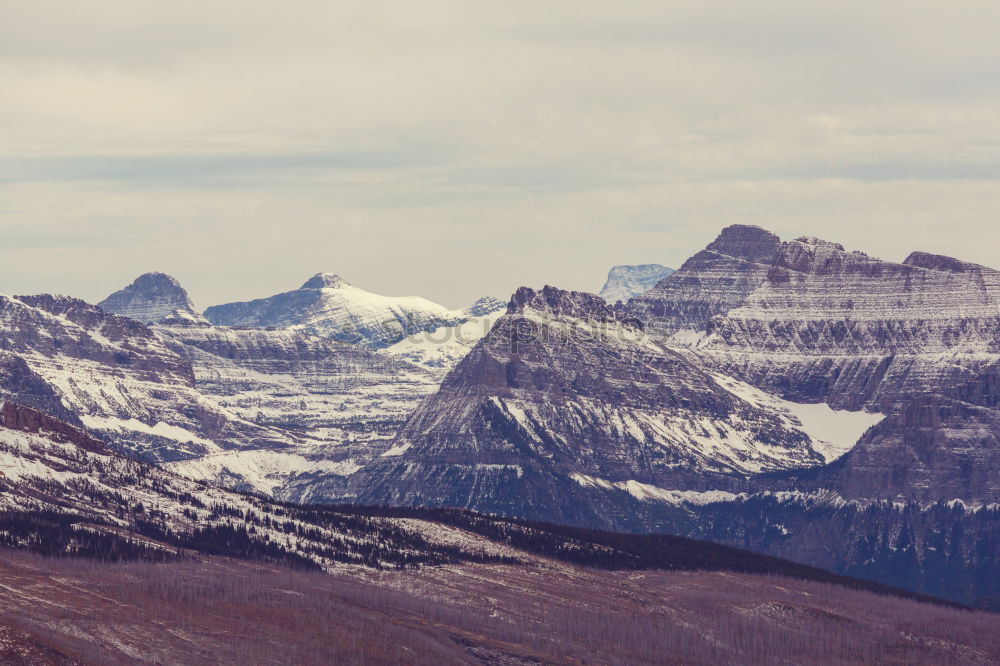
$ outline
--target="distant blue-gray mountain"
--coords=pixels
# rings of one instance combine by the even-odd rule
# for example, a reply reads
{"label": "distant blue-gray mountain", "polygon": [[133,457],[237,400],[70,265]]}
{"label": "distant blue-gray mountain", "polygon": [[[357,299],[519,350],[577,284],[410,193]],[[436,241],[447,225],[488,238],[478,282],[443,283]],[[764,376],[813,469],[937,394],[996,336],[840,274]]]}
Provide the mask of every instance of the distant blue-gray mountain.
{"label": "distant blue-gray mountain", "polygon": [[620,301],[626,302],[630,299],[646,292],[652,288],[660,281],[674,272],[674,269],[657,264],[645,264],[641,265],[621,265],[613,267],[609,272],[606,282],[599,295],[611,304]]}

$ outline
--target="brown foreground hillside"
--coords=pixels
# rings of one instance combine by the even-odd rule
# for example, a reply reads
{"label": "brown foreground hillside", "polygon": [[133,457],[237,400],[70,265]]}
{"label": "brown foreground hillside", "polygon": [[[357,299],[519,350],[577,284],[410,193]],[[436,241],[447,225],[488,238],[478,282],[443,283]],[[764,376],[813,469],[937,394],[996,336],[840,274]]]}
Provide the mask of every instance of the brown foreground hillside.
{"label": "brown foreground hillside", "polygon": [[162,564],[105,564],[87,560],[55,559],[6,550],[0,552],[0,662],[7,664],[532,664],[782,664],[931,664],[1000,663],[1000,617],[822,583],[777,577],[719,572],[610,572],[575,567],[539,558],[525,565],[465,564],[387,572],[353,570],[329,575],[212,557]]}

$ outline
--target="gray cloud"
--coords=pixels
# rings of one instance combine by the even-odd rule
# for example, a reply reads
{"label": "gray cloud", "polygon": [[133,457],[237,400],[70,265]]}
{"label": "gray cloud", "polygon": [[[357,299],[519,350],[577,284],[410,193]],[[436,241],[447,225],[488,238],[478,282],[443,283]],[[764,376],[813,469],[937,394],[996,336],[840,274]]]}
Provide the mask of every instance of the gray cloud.
{"label": "gray cloud", "polygon": [[133,181],[170,185],[209,186],[245,182],[247,177],[281,174],[304,174],[328,171],[389,170],[427,164],[432,156],[426,153],[383,151],[327,151],[291,154],[218,154],[162,155],[101,155],[31,156],[0,159],[0,182],[89,181],[110,181],[124,184]]}
{"label": "gray cloud", "polygon": [[993,1],[828,3],[605,2],[473,3],[456,0],[373,2],[156,2],[0,2],[0,291],[69,291],[95,301],[147,269],[176,273],[202,305],[290,289],[318,270],[338,271],[361,286],[388,293],[418,293],[456,306],[488,293],[504,297],[518,285],[547,283],[595,291],[611,264],[653,262],[677,265],[729,223],[750,221],[787,236],[818,235],[892,259],[919,247],[997,265],[1000,174],[1000,8]]}

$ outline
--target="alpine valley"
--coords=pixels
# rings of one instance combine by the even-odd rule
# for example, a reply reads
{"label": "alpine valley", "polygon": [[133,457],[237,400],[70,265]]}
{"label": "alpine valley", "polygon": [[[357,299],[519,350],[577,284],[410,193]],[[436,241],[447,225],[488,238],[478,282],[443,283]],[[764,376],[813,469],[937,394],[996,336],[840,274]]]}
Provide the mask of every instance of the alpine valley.
{"label": "alpine valley", "polygon": [[[676,535],[743,549],[791,568],[802,565],[979,608],[1000,610],[1000,271],[921,251],[893,264],[815,237],[784,240],[759,227],[733,225],[674,272],[659,265],[615,266],[601,295],[522,286],[505,302],[489,296],[456,310],[420,298],[375,295],[332,273],[320,273],[285,293],[198,310],[178,280],[150,272],[96,305],[63,295],[0,296],[0,507],[23,522],[4,538],[13,545],[39,542],[42,527],[72,522],[75,548],[93,548],[124,533],[142,535],[144,549],[196,549],[229,529],[241,530],[218,555],[260,554],[258,561],[291,562],[318,569],[440,563],[482,568],[542,556],[523,553],[509,531],[530,530],[543,543],[574,538],[599,554],[610,534]],[[732,565],[730,571],[793,573]],[[145,509],[136,523],[134,503]]]}

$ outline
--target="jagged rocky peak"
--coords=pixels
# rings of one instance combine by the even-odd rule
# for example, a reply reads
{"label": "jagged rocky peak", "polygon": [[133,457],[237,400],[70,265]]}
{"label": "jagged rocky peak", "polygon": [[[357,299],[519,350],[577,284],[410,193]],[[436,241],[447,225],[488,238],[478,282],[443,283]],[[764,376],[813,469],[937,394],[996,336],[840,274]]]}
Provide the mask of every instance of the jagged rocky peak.
{"label": "jagged rocky peak", "polygon": [[814,237],[803,236],[794,239],[795,242],[807,245],[831,248],[841,251],[844,251],[844,246],[838,243],[828,241]]}
{"label": "jagged rocky peak", "polygon": [[824,273],[837,272],[845,265],[882,265],[881,261],[870,257],[862,252],[847,252],[842,244],[811,237],[802,237],[783,243],[772,261],[772,268],[767,277],[773,282],[780,282],[788,279],[788,270],[806,273]]}
{"label": "jagged rocky peak", "polygon": [[112,294],[97,305],[107,312],[122,315],[148,324],[158,322],[178,311],[188,314],[195,318],[199,317],[192,301],[186,291],[175,278],[160,272],[150,272],[140,276],[132,283],[123,289]]}
{"label": "jagged rocky peak", "polygon": [[648,291],[659,282],[673,273],[674,269],[657,264],[643,264],[641,265],[623,265],[615,266],[609,271],[606,282],[599,295],[609,303],[625,302]]}
{"label": "jagged rocky peak", "polygon": [[662,280],[652,289],[628,302],[622,309],[636,319],[645,322],[647,329],[669,337],[681,331],[705,331],[711,318],[725,313],[744,304],[748,296],[768,278],[768,272],[783,246],[778,236],[757,226],[737,224],[724,228],[713,242],[684,262],[680,269]]}
{"label": "jagged rocky peak", "polygon": [[716,239],[705,248],[709,251],[754,262],[771,262],[781,247],[781,239],[776,235],[760,227],[753,225],[736,224],[724,228]]}
{"label": "jagged rocky peak", "polygon": [[504,301],[491,296],[488,296],[477,299],[471,306],[465,309],[465,313],[473,317],[478,317],[485,316],[499,312],[505,309],[507,305]]}
{"label": "jagged rocky peak", "polygon": [[304,289],[313,289],[340,288],[346,286],[351,286],[349,282],[337,274],[324,272],[318,273],[305,282],[301,288]]}
{"label": "jagged rocky peak", "polygon": [[924,252],[918,251],[914,251],[904,260],[903,264],[920,268],[956,273],[963,273],[973,269],[981,269],[984,267],[969,263],[952,257]]}
{"label": "jagged rocky peak", "polygon": [[[134,337],[146,340],[154,337],[148,327],[134,319],[109,314],[101,308],[80,299],[63,295],[40,294],[18,296],[13,299],[16,303],[27,306],[36,312],[31,312],[13,307],[0,308],[6,311],[3,319],[24,320],[36,321],[32,335],[24,335],[23,329],[17,339],[17,343],[38,339],[39,311],[64,319],[82,329],[100,329],[100,334],[113,340],[123,337]],[[66,322],[55,322],[58,327]],[[0,326],[8,322],[2,321]],[[54,322],[44,322],[47,325]]]}
{"label": "jagged rocky peak", "polygon": [[540,291],[527,287],[520,287],[513,295],[507,307],[507,314],[519,314],[529,309],[551,314],[582,319],[612,320],[616,318],[614,310],[599,296],[584,292],[569,291],[546,285]]}
{"label": "jagged rocky peak", "polygon": [[57,294],[37,294],[33,295],[20,295],[13,297],[16,301],[45,311],[51,314],[64,317],[80,325],[85,325],[93,320],[105,319],[106,314],[101,312],[93,305],[75,297]]}
{"label": "jagged rocky peak", "polygon": [[[741,303],[709,320],[707,343],[698,349],[705,359],[719,359],[718,370],[735,374],[753,385],[799,402],[826,402],[835,408],[861,409],[890,415],[874,435],[864,439],[841,462],[841,495],[851,498],[903,498],[926,501],[945,496],[969,502],[993,502],[996,473],[996,439],[990,432],[1000,421],[1000,411],[986,399],[951,395],[952,388],[967,383],[982,389],[987,398],[997,395],[992,381],[1000,368],[1000,271],[929,253],[912,253],[903,264],[881,260],[828,242],[800,239],[784,243],[763,281]],[[694,294],[702,285],[692,282]]]}

